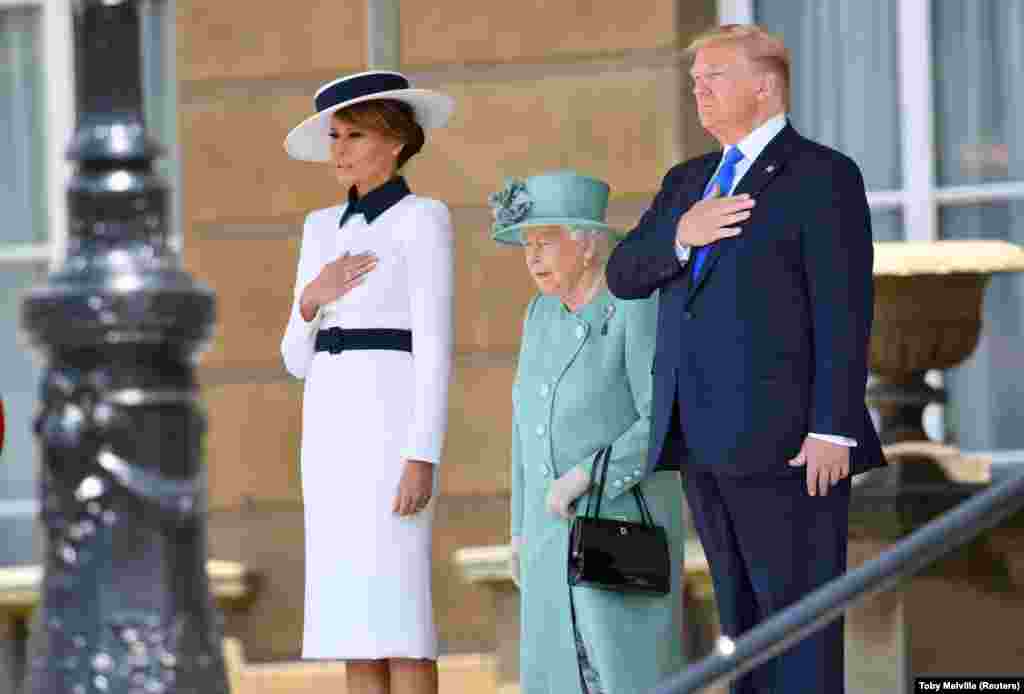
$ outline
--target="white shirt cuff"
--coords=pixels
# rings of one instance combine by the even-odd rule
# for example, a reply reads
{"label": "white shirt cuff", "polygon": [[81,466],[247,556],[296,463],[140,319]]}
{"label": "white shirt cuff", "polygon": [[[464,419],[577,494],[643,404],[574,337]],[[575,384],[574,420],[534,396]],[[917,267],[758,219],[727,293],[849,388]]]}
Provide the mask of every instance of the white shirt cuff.
{"label": "white shirt cuff", "polygon": [[313,318],[309,321],[305,323],[305,326],[307,338],[313,338],[319,329],[325,313],[325,307],[321,306],[317,310]]}
{"label": "white shirt cuff", "polygon": [[681,265],[685,265],[689,259],[691,252],[691,248],[692,247],[680,244],[677,239],[675,243],[675,253],[678,260]]}
{"label": "white shirt cuff", "polygon": [[850,447],[857,447],[857,440],[850,438],[836,435],[832,435],[813,433],[808,433],[809,436],[835,444]]}

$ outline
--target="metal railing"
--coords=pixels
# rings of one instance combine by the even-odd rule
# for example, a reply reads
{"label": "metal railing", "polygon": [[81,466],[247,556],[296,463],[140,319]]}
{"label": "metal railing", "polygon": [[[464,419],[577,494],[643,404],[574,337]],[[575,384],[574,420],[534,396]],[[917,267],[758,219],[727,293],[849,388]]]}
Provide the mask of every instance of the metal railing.
{"label": "metal railing", "polygon": [[836,619],[857,600],[885,590],[902,579],[910,576],[994,526],[1024,507],[1024,470],[976,495],[915,531],[876,558],[830,582],[760,624],[732,643],[727,653],[721,649],[658,685],[650,694],[689,694],[699,692],[707,687],[727,684],[767,660],[783,652]]}

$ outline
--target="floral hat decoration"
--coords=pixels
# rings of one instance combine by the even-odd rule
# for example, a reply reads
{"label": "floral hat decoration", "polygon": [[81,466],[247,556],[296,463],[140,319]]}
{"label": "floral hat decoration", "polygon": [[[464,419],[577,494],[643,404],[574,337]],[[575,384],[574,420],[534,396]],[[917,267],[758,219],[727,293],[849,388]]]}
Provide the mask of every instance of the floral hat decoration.
{"label": "floral hat decoration", "polygon": [[533,204],[524,180],[517,178],[506,179],[504,188],[500,191],[490,194],[488,201],[492,209],[495,222],[495,228],[511,226],[524,220],[528,214]]}
{"label": "floral hat decoration", "polygon": [[625,235],[606,224],[605,219],[610,187],[606,182],[568,170],[543,173],[526,179],[508,178],[503,189],[490,195],[489,200],[493,215],[492,240],[509,245],[522,245],[521,231],[526,228],[551,225],[608,232],[618,239]]}

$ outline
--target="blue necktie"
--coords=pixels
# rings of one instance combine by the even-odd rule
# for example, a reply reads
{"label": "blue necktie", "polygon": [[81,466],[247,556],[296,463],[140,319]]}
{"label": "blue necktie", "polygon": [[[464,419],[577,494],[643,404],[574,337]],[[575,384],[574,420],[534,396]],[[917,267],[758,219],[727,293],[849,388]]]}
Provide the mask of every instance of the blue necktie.
{"label": "blue necktie", "polygon": [[[738,162],[745,157],[738,147],[734,146],[729,149],[719,170],[709,183],[704,193],[706,199],[717,184],[719,191],[719,196],[729,196],[735,176],[735,169]],[[696,249],[693,261],[693,280],[697,279],[702,265],[713,244],[709,244]]]}

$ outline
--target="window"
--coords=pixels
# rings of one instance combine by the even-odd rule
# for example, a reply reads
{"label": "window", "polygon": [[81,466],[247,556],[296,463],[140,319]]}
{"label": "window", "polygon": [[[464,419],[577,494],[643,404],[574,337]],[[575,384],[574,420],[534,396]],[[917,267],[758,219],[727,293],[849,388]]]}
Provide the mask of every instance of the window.
{"label": "window", "polygon": [[42,42],[39,11],[34,7],[4,9],[0,16],[0,107],[5,116],[0,123],[0,150],[6,153],[4,166],[0,168],[0,208],[13,212],[13,218],[9,214],[5,243],[29,247],[46,239],[46,223],[45,138],[36,130],[44,112],[41,65]]}
{"label": "window", "polygon": [[[1024,136],[1015,121],[1024,106],[1024,5],[1017,0],[960,1],[956,0],[718,0],[721,22],[758,22],[785,39],[794,59],[792,118],[795,126],[808,136],[850,154],[864,171],[876,240],[931,240],[943,238],[999,238],[1024,244]],[[983,335],[976,351],[963,365],[943,375],[951,399],[944,412],[946,436],[966,449],[1024,448],[1024,429],[1014,425],[1015,413],[1024,408],[1024,276],[1012,275],[993,277],[986,294]]]}
{"label": "window", "polygon": [[[900,240],[904,238],[903,217],[898,203],[903,180],[898,111],[899,93],[894,67],[897,61],[896,35],[887,28],[896,23],[896,5],[886,0],[863,0],[859,3],[794,0],[790,2],[758,2],[758,22],[784,37],[793,56],[791,117],[795,126],[806,136],[834,147],[853,157],[861,167],[867,189],[871,193],[873,213],[872,225],[876,240]],[[813,61],[799,58],[814,55]]]}
{"label": "window", "polygon": [[[934,63],[936,166],[939,238],[995,238],[1024,244],[1024,138],[1019,125],[1020,109],[1024,108],[1024,5],[1018,0],[993,0],[970,3],[947,0],[932,0],[932,54]],[[986,291],[983,336],[976,353],[962,366],[948,373],[950,419],[963,446],[970,448],[1024,448],[1024,435],[1019,424],[1019,413],[1024,406],[1024,279],[1020,275],[995,276]]]}
{"label": "window", "polygon": [[[31,354],[19,336],[21,293],[45,280],[47,271],[64,257],[67,223],[65,187],[69,167],[64,154],[75,120],[71,0],[0,0],[0,161],[0,206],[6,219],[0,234],[0,367],[0,391],[7,418],[7,439],[0,461],[0,565],[27,563],[34,557],[33,536],[37,504],[38,457],[31,427],[38,405],[38,394],[43,364]],[[159,166],[175,192],[170,201],[172,222],[178,218],[176,136],[173,30],[173,0],[144,0],[140,4],[144,95],[147,124],[172,156]]]}
{"label": "window", "polygon": [[21,293],[44,278],[48,260],[53,257],[53,238],[58,219],[63,219],[64,203],[53,194],[62,182],[55,179],[60,169],[49,164],[55,154],[54,141],[67,140],[70,98],[54,105],[51,100],[56,95],[45,86],[57,69],[67,78],[68,70],[55,65],[60,58],[43,53],[57,27],[65,28],[64,42],[70,40],[69,26],[63,25],[42,3],[18,4],[0,2],[0,151],[5,164],[0,170],[0,206],[7,221],[0,236],[0,320],[5,329],[0,330],[0,396],[4,401],[7,424],[7,439],[0,461],[0,541],[5,549],[0,563],[23,563],[32,557],[32,540],[36,502],[36,455],[31,429],[41,370],[17,339]]}

